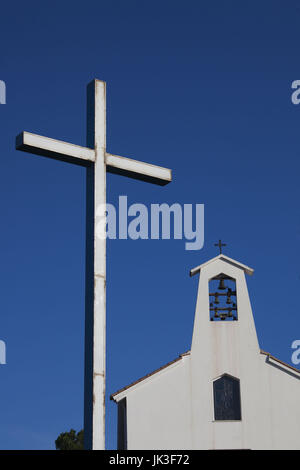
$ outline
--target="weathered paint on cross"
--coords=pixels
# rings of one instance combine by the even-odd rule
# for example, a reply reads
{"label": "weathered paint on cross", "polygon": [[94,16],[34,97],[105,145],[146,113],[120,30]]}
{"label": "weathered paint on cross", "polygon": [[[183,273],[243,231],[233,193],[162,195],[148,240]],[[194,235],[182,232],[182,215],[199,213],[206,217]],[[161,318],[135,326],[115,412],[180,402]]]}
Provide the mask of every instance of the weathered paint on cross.
{"label": "weathered paint on cross", "polygon": [[97,223],[103,219],[106,197],[106,171],[161,185],[167,184],[172,180],[171,170],[157,166],[106,153],[106,83],[97,79],[88,84],[87,93],[87,146],[83,147],[26,132],[21,133],[16,140],[16,148],[23,151],[48,157],[84,166],[87,168],[86,199],[87,203],[86,216],[86,296],[85,329],[85,367],[84,432],[86,449],[105,449],[105,381],[106,327],[106,239],[97,235]]}

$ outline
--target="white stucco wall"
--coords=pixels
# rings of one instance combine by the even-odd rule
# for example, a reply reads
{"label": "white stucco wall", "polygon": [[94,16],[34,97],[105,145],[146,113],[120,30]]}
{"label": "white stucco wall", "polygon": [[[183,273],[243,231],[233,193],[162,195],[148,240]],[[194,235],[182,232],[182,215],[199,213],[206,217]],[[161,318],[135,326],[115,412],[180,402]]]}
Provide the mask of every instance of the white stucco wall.
{"label": "white stucco wall", "polygon": [[[243,269],[218,258],[201,269],[194,325],[191,354],[184,356],[178,361],[116,396],[116,400],[127,397],[127,431],[128,449],[300,449],[300,374],[274,361],[268,361],[268,356],[260,352]],[[209,317],[209,298],[208,281],[221,272],[236,279],[238,314],[238,322],[210,322]],[[213,381],[224,373],[237,377],[240,381],[242,420],[238,421],[214,421],[213,390]]]}
{"label": "white stucco wall", "polygon": [[[185,359],[169,367],[164,371],[153,376],[148,382],[141,383],[139,387],[127,396],[127,430],[128,448],[143,449],[150,447],[155,449],[174,448],[188,448],[191,441],[191,412],[189,404],[190,389],[186,386],[189,381],[189,365]],[[177,423],[181,423],[180,427]]]}

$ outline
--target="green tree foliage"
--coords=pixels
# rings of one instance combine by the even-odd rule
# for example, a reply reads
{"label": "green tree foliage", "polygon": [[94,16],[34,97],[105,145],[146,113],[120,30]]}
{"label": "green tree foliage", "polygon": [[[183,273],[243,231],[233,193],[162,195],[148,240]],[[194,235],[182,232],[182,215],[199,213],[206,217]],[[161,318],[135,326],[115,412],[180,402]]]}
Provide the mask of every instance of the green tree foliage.
{"label": "green tree foliage", "polygon": [[82,430],[77,433],[73,428],[69,432],[65,432],[60,434],[56,440],[55,442],[56,450],[83,450],[84,448],[84,431]]}

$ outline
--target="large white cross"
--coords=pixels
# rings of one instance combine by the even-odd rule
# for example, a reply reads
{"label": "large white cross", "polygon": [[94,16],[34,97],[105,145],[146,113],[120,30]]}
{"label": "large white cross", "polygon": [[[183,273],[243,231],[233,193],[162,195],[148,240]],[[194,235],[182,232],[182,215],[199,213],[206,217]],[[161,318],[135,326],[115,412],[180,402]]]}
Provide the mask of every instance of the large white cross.
{"label": "large white cross", "polygon": [[172,179],[171,170],[157,166],[110,154],[106,152],[106,85],[104,81],[94,80],[87,86],[87,146],[84,147],[26,132],[19,134],[16,140],[16,148],[23,151],[77,164],[87,167],[86,254],[86,284],[85,329],[85,362],[84,395],[84,433],[86,449],[105,449],[105,390],[106,336],[106,239],[96,235],[97,219],[102,213],[96,210],[106,205],[106,171],[161,185],[167,185]]}

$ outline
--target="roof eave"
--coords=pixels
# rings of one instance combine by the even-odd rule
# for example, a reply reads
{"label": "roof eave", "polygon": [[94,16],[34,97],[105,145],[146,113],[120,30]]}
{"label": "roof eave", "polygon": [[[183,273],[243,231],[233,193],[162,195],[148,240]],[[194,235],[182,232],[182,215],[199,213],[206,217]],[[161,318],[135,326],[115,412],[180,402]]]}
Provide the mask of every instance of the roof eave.
{"label": "roof eave", "polygon": [[240,269],[241,269],[246,272],[246,274],[250,275],[250,276],[254,274],[254,269],[251,268],[231,258],[230,258],[223,254],[221,254],[213,258],[206,262],[190,270],[190,275],[191,277],[201,271],[201,269],[205,267],[215,261],[219,260],[223,261]]}
{"label": "roof eave", "polygon": [[190,350],[186,352],[181,354],[174,360],[169,362],[163,366],[144,376],[130,384],[122,388],[114,393],[110,395],[110,400],[117,402],[120,400],[116,398],[128,390],[156,374],[164,370],[178,362],[182,360],[183,357],[190,354]]}

